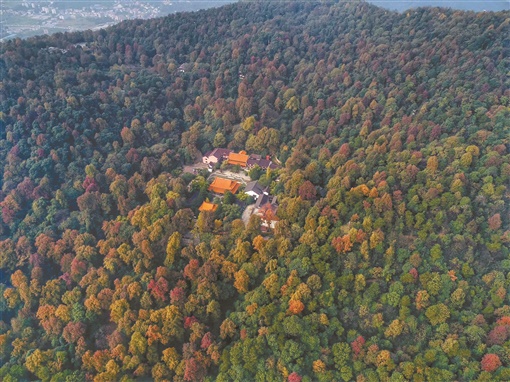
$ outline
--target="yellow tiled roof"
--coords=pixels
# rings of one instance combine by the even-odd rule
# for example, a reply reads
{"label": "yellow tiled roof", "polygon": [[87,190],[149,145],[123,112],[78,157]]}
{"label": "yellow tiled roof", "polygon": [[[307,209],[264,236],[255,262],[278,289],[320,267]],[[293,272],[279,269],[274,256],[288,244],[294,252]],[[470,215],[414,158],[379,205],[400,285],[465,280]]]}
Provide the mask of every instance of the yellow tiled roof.
{"label": "yellow tiled roof", "polygon": [[228,179],[216,177],[209,187],[209,191],[222,194],[226,192],[227,191],[229,191],[234,194],[236,193],[240,186],[240,183]]}
{"label": "yellow tiled roof", "polygon": [[249,156],[245,154],[237,153],[230,153],[228,157],[228,164],[232,164],[234,165],[238,164],[244,167],[247,165],[247,162],[249,158]]}
{"label": "yellow tiled roof", "polygon": [[212,211],[214,212],[218,207],[218,205],[213,203],[205,202],[205,200],[199,208],[199,211]]}

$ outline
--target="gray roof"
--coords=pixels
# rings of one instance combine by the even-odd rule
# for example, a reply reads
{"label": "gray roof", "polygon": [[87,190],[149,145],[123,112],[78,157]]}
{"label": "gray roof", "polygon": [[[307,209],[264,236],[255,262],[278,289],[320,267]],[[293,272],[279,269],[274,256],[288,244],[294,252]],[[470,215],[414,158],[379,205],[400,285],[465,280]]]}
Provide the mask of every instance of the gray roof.
{"label": "gray roof", "polygon": [[213,150],[204,154],[204,156],[208,157],[209,156],[214,156],[219,159],[226,159],[230,153],[231,151],[232,150],[221,148],[217,148]]}
{"label": "gray roof", "polygon": [[267,204],[269,201],[269,196],[264,194],[257,199],[256,204],[256,208],[260,208],[263,205]]}
{"label": "gray roof", "polygon": [[274,196],[263,194],[257,199],[256,204],[256,208],[259,208],[267,204],[270,204],[272,208],[277,206],[277,198],[278,197]]}
{"label": "gray roof", "polygon": [[265,169],[269,168],[274,169],[278,166],[271,161],[266,159],[257,159],[253,157],[250,157],[247,162],[247,167],[251,168],[257,165],[263,169]]}
{"label": "gray roof", "polygon": [[245,188],[245,192],[247,192],[251,191],[257,193],[258,195],[262,195],[264,191],[264,188],[256,181],[252,181],[248,183],[247,184]]}

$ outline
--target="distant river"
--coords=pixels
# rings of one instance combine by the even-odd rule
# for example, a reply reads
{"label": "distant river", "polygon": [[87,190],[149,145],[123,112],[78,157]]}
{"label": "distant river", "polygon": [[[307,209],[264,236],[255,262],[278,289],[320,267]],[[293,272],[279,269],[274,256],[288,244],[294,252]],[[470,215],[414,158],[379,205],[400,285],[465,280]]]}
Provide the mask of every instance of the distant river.
{"label": "distant river", "polygon": [[485,11],[493,11],[510,10],[510,0],[490,0],[486,1],[472,0],[457,1],[439,0],[405,0],[401,1],[391,0],[366,0],[370,3],[389,9],[401,12],[411,8],[424,7],[424,6],[439,7],[437,6],[463,10],[470,10],[478,12]]}

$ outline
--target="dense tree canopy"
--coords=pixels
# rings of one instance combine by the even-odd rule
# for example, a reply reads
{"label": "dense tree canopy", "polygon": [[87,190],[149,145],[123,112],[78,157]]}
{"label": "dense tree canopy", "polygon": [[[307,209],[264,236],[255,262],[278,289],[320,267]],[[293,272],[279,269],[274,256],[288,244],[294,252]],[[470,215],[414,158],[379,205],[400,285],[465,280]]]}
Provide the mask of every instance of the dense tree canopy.
{"label": "dense tree canopy", "polygon": [[[144,379],[186,381],[352,381],[510,381],[510,166],[508,12],[476,13],[433,8],[394,13],[360,2],[274,2],[243,2],[221,8],[145,21],[127,21],[104,30],[70,33],[3,42],[0,48],[0,161],[3,174],[0,180],[0,379],[6,381],[126,381]],[[275,229],[263,230],[260,223],[270,218],[253,216],[246,225],[240,218],[247,197],[229,195],[215,212],[197,210],[208,197],[206,174],[183,174],[181,168],[217,146],[272,156],[282,166],[276,170],[253,169],[250,174],[279,198]]]}

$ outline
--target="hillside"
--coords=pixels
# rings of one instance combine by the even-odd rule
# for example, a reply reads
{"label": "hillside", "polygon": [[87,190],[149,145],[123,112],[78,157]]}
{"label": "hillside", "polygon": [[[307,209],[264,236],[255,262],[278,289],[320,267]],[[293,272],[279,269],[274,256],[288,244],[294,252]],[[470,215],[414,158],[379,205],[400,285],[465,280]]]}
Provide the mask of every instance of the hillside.
{"label": "hillside", "polygon": [[[216,381],[510,381],[510,195],[509,12],[479,13],[430,8],[398,14],[364,3],[250,2],[145,21],[130,20],[97,32],[77,32],[5,42],[0,48],[0,164],[2,168],[0,203],[0,380],[6,381],[129,381],[133,380]],[[234,164],[211,165],[212,177],[230,176],[229,181],[208,179],[207,165],[184,168],[211,156],[215,147],[236,154]],[[247,192],[254,189],[250,176],[272,200],[251,216],[243,210],[256,202]],[[266,171],[257,165],[245,174],[248,159],[275,163]]]}

